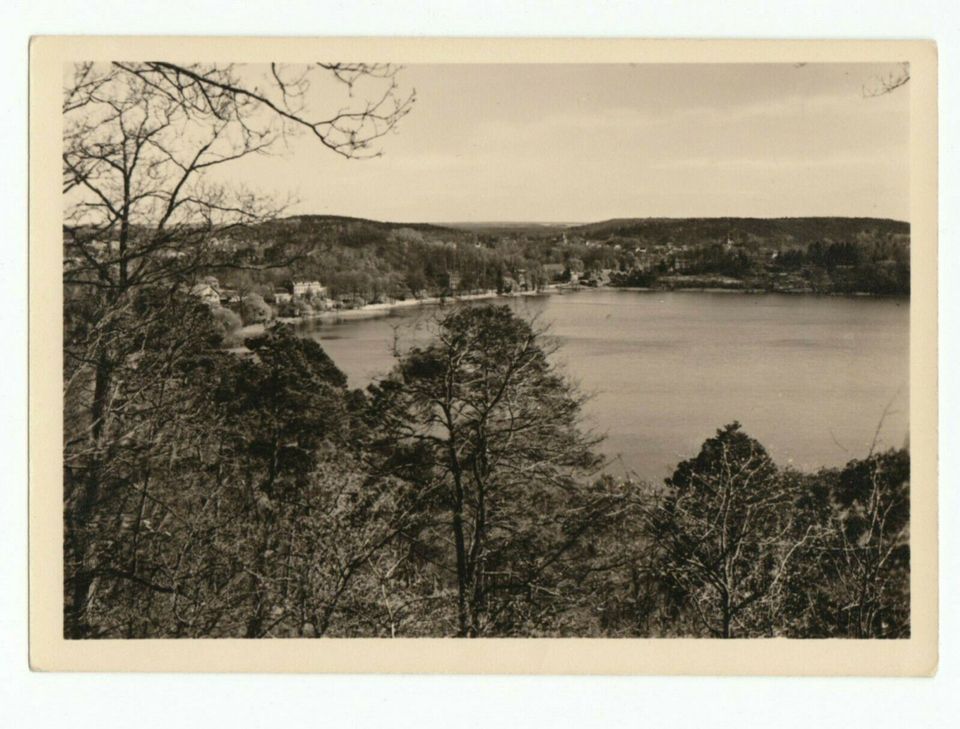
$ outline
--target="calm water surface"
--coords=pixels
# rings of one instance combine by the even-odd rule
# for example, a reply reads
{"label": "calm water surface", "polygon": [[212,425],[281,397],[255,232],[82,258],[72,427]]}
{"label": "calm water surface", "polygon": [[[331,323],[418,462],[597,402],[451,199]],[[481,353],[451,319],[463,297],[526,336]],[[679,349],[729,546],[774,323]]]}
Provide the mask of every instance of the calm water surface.
{"label": "calm water surface", "polygon": [[[522,314],[539,315],[562,345],[556,359],[592,398],[585,410],[589,426],[607,435],[603,448],[615,473],[630,471],[646,479],[662,479],[679,460],[696,454],[701,443],[724,424],[739,419],[746,431],[765,445],[777,462],[808,469],[839,465],[867,454],[885,409],[890,406],[879,435],[881,447],[902,446],[908,433],[909,302],[905,299],[852,298],[695,292],[630,292],[611,290],[590,290],[560,295],[508,299],[509,305]],[[402,347],[428,338],[428,323],[436,310],[424,307],[377,319],[302,324],[300,332],[319,341],[355,387],[362,387],[391,368],[394,341]]]}

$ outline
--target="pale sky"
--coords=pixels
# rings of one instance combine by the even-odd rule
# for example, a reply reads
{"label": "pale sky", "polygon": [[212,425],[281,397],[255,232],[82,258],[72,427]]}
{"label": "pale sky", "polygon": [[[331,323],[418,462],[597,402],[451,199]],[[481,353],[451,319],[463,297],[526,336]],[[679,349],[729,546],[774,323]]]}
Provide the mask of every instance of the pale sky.
{"label": "pale sky", "polygon": [[908,220],[909,84],[888,95],[865,99],[862,87],[897,65],[839,64],[804,65],[541,65],[413,65],[400,72],[401,87],[417,89],[417,103],[395,132],[382,140],[383,157],[364,161],[341,159],[305,136],[292,141],[286,154],[247,161],[230,171],[254,186],[275,179],[277,192],[293,192],[301,201],[292,212],[345,215],[403,222],[505,221],[584,222],[616,217],[777,216],[873,216]]}

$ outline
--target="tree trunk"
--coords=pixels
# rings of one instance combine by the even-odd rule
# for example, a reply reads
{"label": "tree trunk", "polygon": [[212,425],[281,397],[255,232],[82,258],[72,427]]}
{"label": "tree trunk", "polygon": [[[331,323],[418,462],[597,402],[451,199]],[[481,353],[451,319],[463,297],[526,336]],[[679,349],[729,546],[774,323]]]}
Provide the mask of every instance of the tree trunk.
{"label": "tree trunk", "polygon": [[66,469],[64,474],[66,497],[64,508],[64,553],[65,559],[64,634],[67,639],[80,639],[89,636],[89,627],[86,618],[87,605],[91,596],[93,583],[88,540],[83,537],[81,530],[93,525],[95,506],[99,500],[101,475],[101,454],[109,391],[112,379],[112,367],[106,354],[102,352],[98,358],[94,381],[94,393],[91,408],[91,426],[89,444],[92,454],[83,475],[74,480]]}
{"label": "tree trunk", "polygon": [[470,637],[470,628],[471,622],[469,618],[467,604],[468,577],[462,513],[462,498],[458,498],[452,520],[455,539],[458,591],[458,637]]}
{"label": "tree trunk", "polygon": [[725,593],[722,597],[722,638],[727,639],[732,637],[731,625],[732,619],[732,613],[729,596]]}

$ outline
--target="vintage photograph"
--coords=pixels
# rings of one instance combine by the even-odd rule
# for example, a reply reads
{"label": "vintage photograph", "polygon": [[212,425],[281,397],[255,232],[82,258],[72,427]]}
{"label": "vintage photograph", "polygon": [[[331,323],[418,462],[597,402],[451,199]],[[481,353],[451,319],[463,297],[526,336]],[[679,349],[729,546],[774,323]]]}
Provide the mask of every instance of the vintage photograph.
{"label": "vintage photograph", "polygon": [[884,62],[437,63],[336,59],[320,62],[188,61],[74,60],[62,64],[62,639],[319,638],[911,639],[911,63],[895,56]]}

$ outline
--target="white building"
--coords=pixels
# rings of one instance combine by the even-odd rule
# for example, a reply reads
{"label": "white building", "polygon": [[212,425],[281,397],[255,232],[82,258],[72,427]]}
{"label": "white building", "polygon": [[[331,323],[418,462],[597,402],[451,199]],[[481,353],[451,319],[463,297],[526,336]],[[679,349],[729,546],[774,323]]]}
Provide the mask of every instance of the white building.
{"label": "white building", "polygon": [[327,292],[327,287],[321,285],[319,281],[294,281],[292,285],[292,295],[295,297],[325,297]]}
{"label": "white building", "polygon": [[221,298],[219,286],[211,282],[202,282],[193,286],[190,292],[192,296],[199,298],[204,303],[213,306],[219,306]]}

